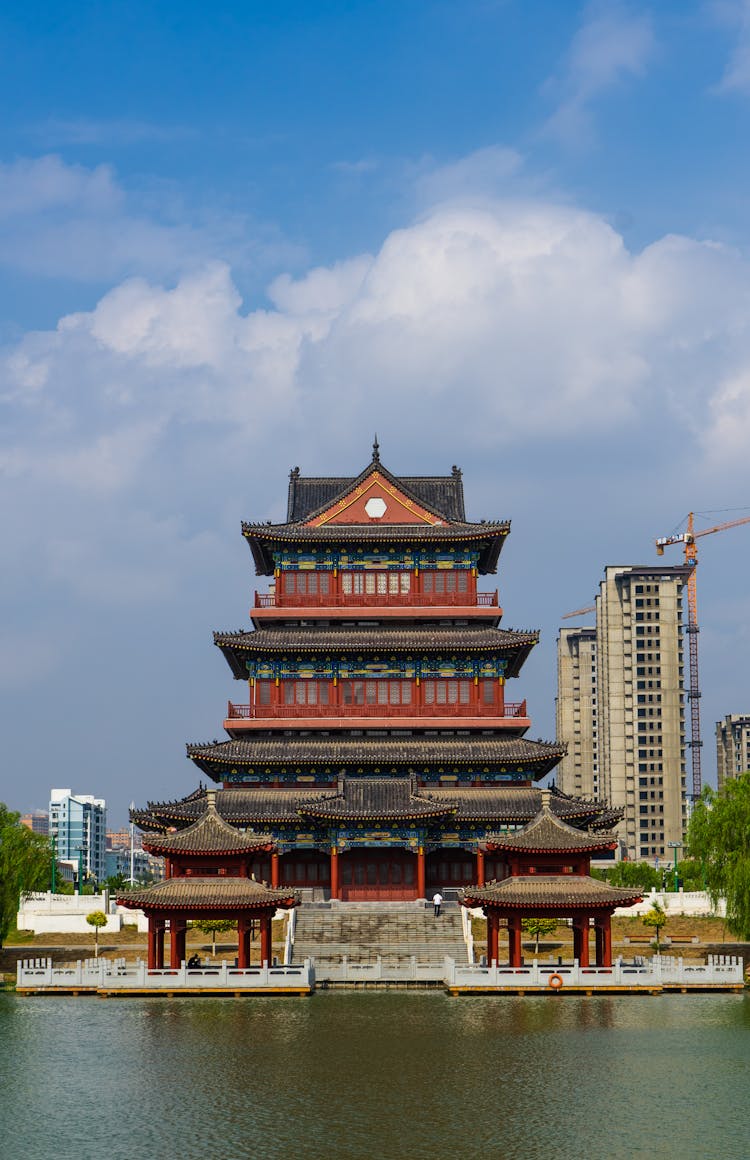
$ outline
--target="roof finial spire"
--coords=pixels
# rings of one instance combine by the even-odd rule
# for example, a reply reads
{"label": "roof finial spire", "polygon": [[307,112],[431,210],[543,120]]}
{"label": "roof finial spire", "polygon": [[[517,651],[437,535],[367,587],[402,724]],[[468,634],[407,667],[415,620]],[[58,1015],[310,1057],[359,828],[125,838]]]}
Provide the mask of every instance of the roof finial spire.
{"label": "roof finial spire", "polygon": [[372,448],[372,460],[375,464],[380,462],[380,455],[379,444],[377,434],[376,432],[374,442]]}

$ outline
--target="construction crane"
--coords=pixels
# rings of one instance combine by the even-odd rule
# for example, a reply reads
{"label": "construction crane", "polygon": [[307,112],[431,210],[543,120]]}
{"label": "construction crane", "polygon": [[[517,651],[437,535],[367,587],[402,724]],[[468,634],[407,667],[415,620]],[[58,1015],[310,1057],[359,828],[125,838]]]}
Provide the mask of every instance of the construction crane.
{"label": "construction crane", "polygon": [[702,781],[701,774],[701,762],[700,693],[698,666],[698,631],[696,570],[698,559],[696,539],[734,527],[750,523],[750,515],[696,531],[694,527],[694,512],[689,512],[687,519],[687,526],[685,531],[656,539],[656,551],[659,556],[663,555],[665,547],[683,543],[685,564],[691,568],[687,583],[688,603],[688,622],[686,627],[689,643],[690,686],[688,695],[691,713],[691,734],[692,796],[694,800],[700,797]]}
{"label": "construction crane", "polygon": [[596,611],[596,605],[591,605],[562,615],[561,619],[567,619],[590,613]]}

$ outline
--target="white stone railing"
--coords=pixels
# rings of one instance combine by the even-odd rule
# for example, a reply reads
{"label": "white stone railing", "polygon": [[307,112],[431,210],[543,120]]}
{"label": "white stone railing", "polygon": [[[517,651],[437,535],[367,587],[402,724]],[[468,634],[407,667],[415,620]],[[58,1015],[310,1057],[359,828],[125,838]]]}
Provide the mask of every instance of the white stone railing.
{"label": "white stone railing", "polygon": [[380,955],[372,962],[366,963],[349,961],[347,956],[343,956],[338,965],[326,964],[325,979],[330,982],[340,983],[415,982],[440,982],[445,978],[448,965],[454,966],[454,959],[447,957],[439,963],[419,963],[414,955],[407,961],[391,964],[384,964]]}
{"label": "white stone railing", "polygon": [[69,966],[53,966],[51,959],[20,961],[17,966],[17,987],[22,988],[39,988],[64,989],[87,988],[93,990],[129,990],[138,989],[171,991],[203,989],[235,991],[245,989],[314,989],[314,970],[310,958],[295,966],[260,966],[240,969],[223,962],[214,966],[188,969],[185,963],[175,969],[149,970],[146,963],[140,960],[135,963],[100,958],[78,962]]}
{"label": "white stone railing", "polygon": [[566,986],[605,988],[634,986],[647,988],[666,985],[707,986],[734,985],[743,983],[743,960],[733,956],[710,956],[706,962],[666,956],[655,956],[651,958],[628,963],[619,957],[611,967],[581,967],[577,961],[558,966],[540,963],[536,960],[528,966],[514,968],[506,965],[468,966],[453,963],[449,974],[446,978],[446,985],[469,989],[473,987],[519,989],[524,987],[562,989]]}
{"label": "white stone railing", "polygon": [[283,961],[284,965],[289,965],[292,963],[296,930],[296,908],[292,908],[285,912],[286,920],[286,928]]}
{"label": "white stone railing", "polygon": [[711,916],[724,917],[726,913],[726,903],[721,898],[715,907],[706,891],[685,891],[681,889],[676,892],[652,890],[645,895],[642,902],[629,907],[617,908],[614,912],[616,916],[632,917],[641,916],[650,910],[654,902],[658,903],[668,916]]}
{"label": "white stone railing", "polygon": [[474,944],[472,924],[472,918],[467,908],[460,906],[463,938],[467,949],[467,960],[469,964],[473,964],[475,960],[474,951]]}

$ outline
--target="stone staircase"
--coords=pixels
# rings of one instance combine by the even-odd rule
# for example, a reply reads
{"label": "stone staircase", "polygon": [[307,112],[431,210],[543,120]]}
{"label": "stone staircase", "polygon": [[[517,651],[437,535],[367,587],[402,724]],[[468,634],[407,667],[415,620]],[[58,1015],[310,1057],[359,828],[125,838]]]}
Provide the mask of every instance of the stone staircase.
{"label": "stone staircase", "polygon": [[293,961],[297,964],[307,957],[315,958],[317,978],[324,978],[326,965],[338,964],[345,955],[349,963],[374,963],[380,958],[384,965],[393,966],[408,962],[413,956],[418,962],[441,964],[446,954],[460,963],[467,961],[467,950],[463,937],[459,907],[455,904],[447,904],[439,918],[434,918],[432,906],[412,902],[390,903],[334,903],[329,906],[302,906],[298,909]]}

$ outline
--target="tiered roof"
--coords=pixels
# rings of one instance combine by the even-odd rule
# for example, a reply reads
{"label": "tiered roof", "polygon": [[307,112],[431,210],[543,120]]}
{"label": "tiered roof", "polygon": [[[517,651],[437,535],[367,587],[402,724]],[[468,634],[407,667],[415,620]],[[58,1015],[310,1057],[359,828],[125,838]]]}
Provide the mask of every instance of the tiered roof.
{"label": "tiered roof", "polygon": [[[539,812],[542,790],[530,787],[485,789],[481,788],[416,789],[408,776],[390,778],[345,778],[349,802],[354,803],[355,784],[361,785],[359,802],[364,805],[367,793],[371,792],[370,805],[376,800],[375,810],[382,810],[385,802],[395,803],[399,794],[405,800],[416,794],[418,801],[438,808],[436,816],[450,816],[455,825],[462,822],[517,826],[527,823]],[[322,812],[333,801],[338,802],[339,794],[332,795],[330,789],[278,789],[270,787],[233,787],[216,791],[218,811],[224,820],[235,826],[286,824]],[[189,825],[201,816],[206,807],[206,789],[200,789],[182,800],[170,802],[149,802],[147,808],[133,813],[133,819],[142,829],[151,831]],[[591,840],[591,832],[619,818],[620,814],[609,810],[601,802],[587,802],[553,791],[550,808],[560,817],[575,823],[588,833],[587,840]],[[377,782],[377,788],[368,790],[367,782]],[[366,816],[377,818],[377,812]]]}
{"label": "tiered roof", "polygon": [[297,735],[271,734],[207,744],[189,744],[186,752],[199,768],[215,779],[242,770],[311,765],[321,769],[341,766],[353,770],[373,766],[373,771],[434,765],[451,767],[474,767],[511,772],[533,770],[533,776],[540,777],[554,767],[566,751],[564,745],[513,737],[488,736],[480,734],[427,736],[423,734],[392,736],[382,730],[359,736],[331,734]]}
{"label": "tiered roof", "polygon": [[[274,571],[273,548],[288,543],[310,544],[381,542],[399,544],[479,543],[481,547],[479,569],[482,573],[494,572],[502,545],[511,528],[508,520],[472,522],[465,519],[462,480],[457,468],[450,477],[397,478],[380,463],[378,452],[375,448],[372,461],[358,477],[352,479],[330,478],[302,478],[296,468],[291,475],[287,523],[243,523],[242,531],[251,548],[258,574],[272,575]],[[325,512],[364,484],[375,472],[386,483],[397,489],[408,500],[433,516],[435,522],[346,524],[337,522],[311,525]]]}
{"label": "tiered roof", "polygon": [[373,778],[359,779],[343,778],[339,793],[300,805],[297,812],[320,821],[390,821],[395,823],[413,821],[435,821],[455,813],[455,807],[437,804],[416,790],[412,778]]}
{"label": "tiered roof", "polygon": [[509,877],[498,882],[494,880],[483,887],[473,886],[464,888],[460,893],[460,899],[466,905],[473,907],[490,906],[513,909],[547,909],[559,913],[567,907],[571,909],[629,906],[641,901],[644,892],[634,889],[617,887],[587,876],[569,875],[540,875]]}
{"label": "tiered roof", "polygon": [[248,658],[271,654],[306,655],[333,652],[338,656],[353,652],[381,655],[396,654],[431,654],[484,653],[509,657],[512,661],[505,676],[516,676],[539,638],[538,630],[517,631],[500,629],[490,625],[440,626],[425,625],[416,629],[390,624],[370,627],[348,626],[319,626],[314,624],[300,627],[265,627],[253,630],[214,633],[214,642],[221,650],[237,679],[247,679],[245,662]]}

